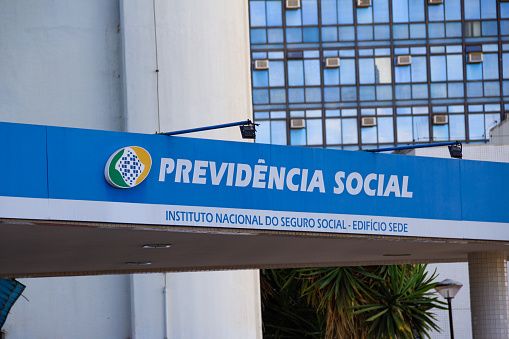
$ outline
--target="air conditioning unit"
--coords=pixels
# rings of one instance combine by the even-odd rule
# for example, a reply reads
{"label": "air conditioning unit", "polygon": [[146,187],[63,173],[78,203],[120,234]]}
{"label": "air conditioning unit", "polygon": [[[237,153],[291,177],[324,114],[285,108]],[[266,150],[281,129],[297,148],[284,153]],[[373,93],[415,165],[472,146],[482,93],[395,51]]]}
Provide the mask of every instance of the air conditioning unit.
{"label": "air conditioning unit", "polygon": [[443,3],[443,0],[428,0],[428,5],[438,5]]}
{"label": "air conditioning unit", "polygon": [[254,63],[254,70],[267,70],[269,67],[269,61],[267,60],[255,60]]}
{"label": "air conditioning unit", "polygon": [[371,0],[357,0],[357,7],[370,7],[371,5]]}
{"label": "air conditioning unit", "polygon": [[340,58],[337,58],[334,57],[330,58],[326,58],[325,61],[325,68],[336,68],[340,67]]}
{"label": "air conditioning unit", "polygon": [[363,117],[361,120],[361,127],[372,127],[376,126],[376,118],[374,117]]}
{"label": "air conditioning unit", "polygon": [[443,125],[448,123],[448,116],[446,115],[434,115],[433,118],[433,125]]}
{"label": "air conditioning unit", "polygon": [[286,0],[285,5],[286,5],[286,9],[299,9],[301,8],[301,4],[300,0]]}
{"label": "air conditioning unit", "polygon": [[468,54],[468,63],[482,63],[483,61],[483,53],[481,52],[471,52],[469,53]]}
{"label": "air conditioning unit", "polygon": [[407,55],[403,56],[397,56],[396,59],[396,66],[404,66],[411,65],[411,57],[410,55]]}
{"label": "air conditioning unit", "polygon": [[293,129],[301,129],[305,128],[305,120],[303,119],[291,119],[290,124],[290,128]]}

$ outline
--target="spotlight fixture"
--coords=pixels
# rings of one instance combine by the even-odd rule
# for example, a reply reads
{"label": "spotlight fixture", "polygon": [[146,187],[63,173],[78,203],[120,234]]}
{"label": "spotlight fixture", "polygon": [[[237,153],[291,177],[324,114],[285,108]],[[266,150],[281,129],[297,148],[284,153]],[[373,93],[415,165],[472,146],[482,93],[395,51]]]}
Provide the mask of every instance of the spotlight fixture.
{"label": "spotlight fixture", "polygon": [[141,266],[150,265],[153,263],[150,261],[140,261],[138,262],[126,262],[126,265]]}
{"label": "spotlight fixture", "polygon": [[451,157],[454,158],[462,159],[462,144],[460,143],[456,143],[458,144],[450,145],[448,146],[449,152]]}
{"label": "spotlight fixture", "polygon": [[151,249],[166,248],[170,248],[171,246],[171,244],[145,244],[147,245],[143,245],[142,248]]}
{"label": "spotlight fixture", "polygon": [[255,139],[256,137],[256,131],[255,124],[252,122],[248,120],[249,121],[247,124],[243,125],[240,126],[241,134],[243,139]]}

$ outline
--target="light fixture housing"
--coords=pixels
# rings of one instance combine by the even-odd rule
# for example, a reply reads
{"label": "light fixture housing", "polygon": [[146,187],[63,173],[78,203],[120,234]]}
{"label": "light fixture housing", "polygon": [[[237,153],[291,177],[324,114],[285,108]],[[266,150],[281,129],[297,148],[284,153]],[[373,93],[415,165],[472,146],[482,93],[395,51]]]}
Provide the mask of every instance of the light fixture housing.
{"label": "light fixture housing", "polygon": [[458,143],[454,145],[449,145],[448,147],[450,155],[453,158],[462,159],[462,144],[460,143]]}
{"label": "light fixture housing", "polygon": [[136,262],[126,262],[126,265],[141,266],[150,265],[153,263],[150,261],[138,261]]}
{"label": "light fixture housing", "polygon": [[171,244],[145,244],[147,245],[143,245],[142,248],[151,249],[169,248],[171,247]]}
{"label": "light fixture housing", "polygon": [[248,124],[239,126],[241,131],[241,134],[243,139],[256,139],[256,127],[254,127],[258,124],[254,124],[250,120]]}
{"label": "light fixture housing", "polygon": [[439,283],[435,286],[435,290],[443,297],[446,299],[453,299],[462,287],[463,285],[462,283],[449,279],[445,279]]}

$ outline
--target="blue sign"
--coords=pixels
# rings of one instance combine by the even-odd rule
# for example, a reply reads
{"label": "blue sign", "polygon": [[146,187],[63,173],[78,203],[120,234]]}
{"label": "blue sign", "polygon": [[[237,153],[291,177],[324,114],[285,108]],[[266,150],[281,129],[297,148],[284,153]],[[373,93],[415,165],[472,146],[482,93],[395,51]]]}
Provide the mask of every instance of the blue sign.
{"label": "blue sign", "polygon": [[[506,207],[509,197],[509,164],[319,149],[127,133],[0,123],[0,138],[6,152],[0,172],[5,181],[0,188],[4,208],[0,208],[0,216],[7,217],[218,227],[415,236],[488,239],[500,240],[500,230],[504,231],[509,241],[509,211]],[[29,212],[18,206],[21,198],[35,206]],[[483,222],[485,232],[476,231]]]}

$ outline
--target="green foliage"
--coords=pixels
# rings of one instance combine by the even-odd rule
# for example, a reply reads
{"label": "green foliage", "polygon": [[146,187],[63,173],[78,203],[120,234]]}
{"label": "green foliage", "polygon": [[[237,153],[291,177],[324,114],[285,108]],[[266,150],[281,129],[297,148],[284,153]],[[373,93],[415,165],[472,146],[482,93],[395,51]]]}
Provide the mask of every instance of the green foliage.
{"label": "green foliage", "polygon": [[402,265],[400,266],[387,266],[387,274],[385,279],[380,278],[370,291],[374,299],[372,303],[356,306],[354,314],[362,315],[366,318],[364,323],[369,327],[369,337],[377,338],[395,338],[408,339],[425,336],[429,338],[428,331],[441,329],[435,324],[436,319],[434,314],[429,311],[433,308],[445,309],[445,303],[438,300],[433,289],[437,284],[432,282],[437,276],[435,271],[429,278],[425,265]]}
{"label": "green foliage", "polygon": [[345,267],[272,270],[262,270],[261,280],[262,298],[262,314],[265,338],[325,338],[329,339],[396,338],[401,339],[427,337],[430,330],[439,330],[435,323],[435,315],[430,311],[434,308],[443,308],[444,303],[438,300],[433,291],[436,272],[429,277],[425,265],[401,265],[395,266]]}

